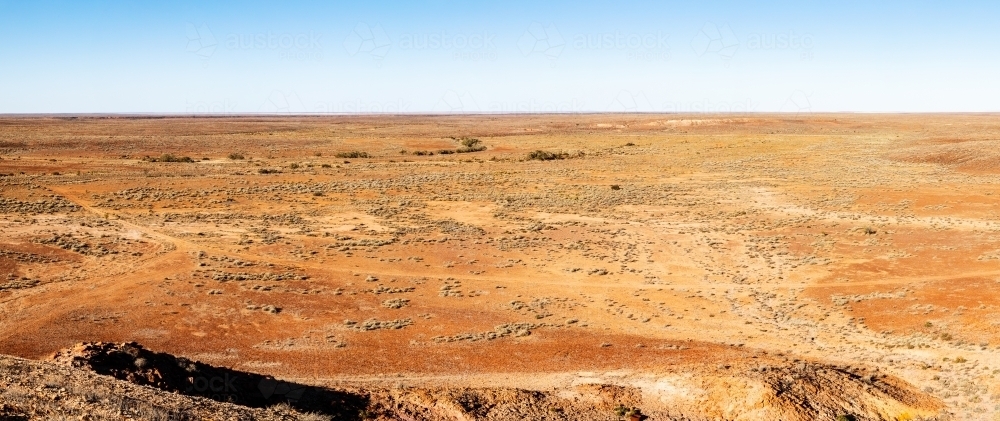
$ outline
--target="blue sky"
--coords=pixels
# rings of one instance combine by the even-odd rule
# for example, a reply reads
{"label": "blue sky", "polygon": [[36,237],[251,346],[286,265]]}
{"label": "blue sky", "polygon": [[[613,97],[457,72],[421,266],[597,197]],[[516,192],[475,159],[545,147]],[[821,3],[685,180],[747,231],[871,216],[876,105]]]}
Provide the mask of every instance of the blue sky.
{"label": "blue sky", "polygon": [[214,2],[0,1],[0,113],[179,113],[528,112],[653,111],[676,112],[815,112],[838,111],[877,112],[1000,111],[1000,2],[841,1],[753,2],[717,1],[681,2],[534,2],[530,1],[342,2],[267,1]]}

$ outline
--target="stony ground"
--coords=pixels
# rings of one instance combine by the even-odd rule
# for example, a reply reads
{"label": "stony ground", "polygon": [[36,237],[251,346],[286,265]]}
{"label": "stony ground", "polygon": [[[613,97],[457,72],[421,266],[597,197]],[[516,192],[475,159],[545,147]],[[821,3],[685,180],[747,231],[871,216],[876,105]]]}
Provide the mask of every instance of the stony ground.
{"label": "stony ground", "polygon": [[[840,400],[817,408],[872,419],[931,417],[989,421],[1000,411],[1000,327],[1000,222],[998,218],[1000,117],[987,115],[837,115],[755,116],[577,115],[563,116],[232,118],[5,118],[0,126],[0,353],[39,360],[84,341],[129,342],[221,367],[272,376],[305,385],[392,391],[498,387],[569,397],[581,386],[631,388],[645,413],[710,419],[794,419],[800,407],[775,398],[789,389],[762,373],[851,367],[890,376],[892,389],[858,385],[858,408]],[[851,376],[830,375],[818,390],[852,390]],[[471,137],[487,150],[453,154]]]}

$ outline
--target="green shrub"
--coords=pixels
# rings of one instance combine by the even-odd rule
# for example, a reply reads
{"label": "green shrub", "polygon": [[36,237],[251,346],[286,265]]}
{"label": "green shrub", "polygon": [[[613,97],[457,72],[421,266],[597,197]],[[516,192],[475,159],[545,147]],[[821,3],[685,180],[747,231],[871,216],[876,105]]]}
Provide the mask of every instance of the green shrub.
{"label": "green shrub", "polygon": [[353,151],[349,152],[341,152],[334,155],[338,158],[369,158],[370,156],[368,153],[360,151]]}
{"label": "green shrub", "polygon": [[458,140],[463,147],[457,148],[455,152],[460,153],[468,153],[481,151],[486,150],[486,146],[481,143],[480,139],[468,137],[464,137]]}
{"label": "green shrub", "polygon": [[482,145],[478,145],[480,146],[458,148],[456,151],[458,153],[466,153],[477,152],[481,151],[486,150],[486,147]]}
{"label": "green shrub", "polygon": [[537,151],[530,152],[527,157],[528,160],[535,160],[546,161],[551,160],[564,159],[569,158],[569,154],[564,152],[556,153],[549,152],[540,150],[535,150]]}
{"label": "green shrub", "polygon": [[159,157],[151,157],[147,156],[143,158],[145,161],[152,162],[174,162],[191,163],[196,162],[191,158],[186,156],[180,157],[168,153],[164,153]]}

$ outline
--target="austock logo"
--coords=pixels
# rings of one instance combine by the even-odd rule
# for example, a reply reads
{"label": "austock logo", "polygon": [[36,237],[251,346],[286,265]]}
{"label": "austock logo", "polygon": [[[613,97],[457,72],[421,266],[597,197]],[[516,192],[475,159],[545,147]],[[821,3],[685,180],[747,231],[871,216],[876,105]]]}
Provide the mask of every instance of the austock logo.
{"label": "austock logo", "polygon": [[207,397],[213,400],[224,402],[240,402],[240,397],[239,392],[235,385],[238,376],[232,376],[227,373],[223,376],[201,377],[194,377],[184,392],[186,394]]}
{"label": "austock logo", "polygon": [[661,60],[669,58],[669,35],[661,31],[642,33],[624,32],[620,31],[597,33],[580,33],[572,35],[568,43],[554,24],[544,25],[538,22],[532,22],[518,40],[517,45],[522,54],[526,56],[537,54],[553,59],[558,58],[567,47],[579,51],[623,51],[627,52],[626,58],[636,60]]}
{"label": "austock logo", "polygon": [[400,35],[395,42],[380,24],[370,25],[362,21],[356,25],[343,42],[343,46],[350,56],[365,54],[371,56],[379,65],[392,49],[419,51],[451,51],[454,59],[467,61],[490,60],[496,60],[496,46],[495,41],[496,35],[485,31],[469,33],[460,32],[434,31],[423,33],[405,33]]}
{"label": "austock logo", "polygon": [[561,54],[566,45],[566,43],[561,34],[553,24],[545,26],[538,22],[533,22],[517,41],[517,45],[522,54],[526,56],[534,54],[541,54],[551,59],[558,58]]}
{"label": "austock logo", "polygon": [[714,23],[708,22],[702,28],[694,37],[691,44],[693,49],[698,56],[702,56],[708,54],[716,54],[725,59],[731,59],[736,53],[740,46],[740,42],[728,24],[726,24],[721,27],[715,25]]}
{"label": "austock logo", "polygon": [[353,30],[347,37],[343,43],[345,50],[352,56],[362,53],[366,53],[375,59],[380,61],[385,58],[392,45],[391,39],[379,23],[374,26],[370,26],[366,23],[358,23]]}
{"label": "austock logo", "polygon": [[[248,50],[271,50],[279,52],[279,59],[320,59],[322,48],[320,42],[321,34],[316,32],[300,33],[280,33],[268,31],[263,33],[235,34],[229,34],[224,37],[223,47],[231,51]],[[204,59],[208,59],[213,56],[220,44],[211,30],[206,24],[197,25],[189,23],[186,28],[186,50]]]}
{"label": "austock logo", "polygon": [[691,42],[692,49],[699,56],[716,55],[727,61],[731,60],[740,48],[744,48],[750,51],[787,50],[801,51],[801,58],[808,61],[813,58],[812,49],[815,43],[812,35],[807,33],[801,34],[791,31],[784,33],[752,33],[746,36],[746,42],[742,42],[729,25],[725,24],[720,26],[708,21],[694,37]]}
{"label": "austock logo", "polygon": [[279,397],[283,398],[287,401],[294,402],[300,400],[307,390],[305,386],[281,381],[271,378],[265,378],[258,383],[258,388],[265,400],[274,397]]}
{"label": "austock logo", "polygon": [[[248,400],[257,400],[253,395],[245,395],[245,391],[240,391],[237,385],[246,384],[245,380],[241,382],[241,377],[228,373],[218,376],[212,376],[208,377],[202,376],[192,378],[182,394],[205,397],[219,402],[244,403]],[[307,386],[282,381],[269,377],[264,377],[257,384],[257,391],[264,400],[279,399],[290,402],[294,402],[300,400],[307,390]]]}
{"label": "austock logo", "polygon": [[655,102],[649,99],[646,94],[640,91],[632,92],[623,89],[614,98],[606,111],[613,112],[640,113],[644,112],[691,113],[704,113],[708,114],[715,113],[744,113],[758,111],[758,105],[749,99],[731,102],[723,101],[715,101],[707,99],[695,101],[663,101]]}
{"label": "austock logo", "polygon": [[795,113],[795,114],[812,112],[812,107],[810,99],[811,94],[807,94],[801,90],[795,90],[785,102],[780,110],[782,112]]}
{"label": "austock logo", "polygon": [[210,58],[214,53],[217,46],[217,42],[207,25],[203,24],[197,27],[193,24],[188,24],[186,30],[187,41],[186,50],[203,58]]}

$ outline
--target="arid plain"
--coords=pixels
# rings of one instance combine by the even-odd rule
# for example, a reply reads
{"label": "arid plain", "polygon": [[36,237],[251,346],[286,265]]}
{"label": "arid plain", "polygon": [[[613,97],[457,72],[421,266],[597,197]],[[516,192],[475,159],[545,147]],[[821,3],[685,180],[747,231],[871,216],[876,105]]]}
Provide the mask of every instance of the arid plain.
{"label": "arid plain", "polygon": [[[370,408],[358,417],[398,419],[620,419],[620,405],[639,408],[649,419],[735,420],[880,419],[1000,420],[1000,244],[1000,115],[578,115],[251,117],[0,117],[0,354],[45,361],[80,342],[138,342],[150,350],[308,385],[363,392],[379,390],[396,404]],[[455,154],[466,142],[486,149]],[[455,390],[479,391],[473,400]]]}

